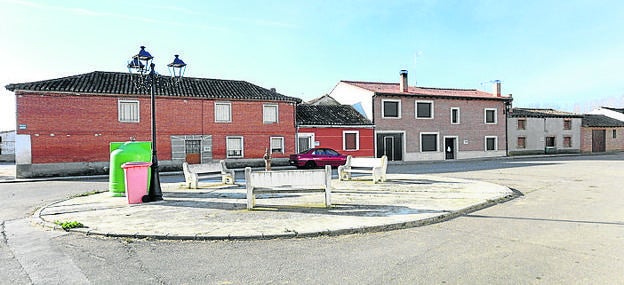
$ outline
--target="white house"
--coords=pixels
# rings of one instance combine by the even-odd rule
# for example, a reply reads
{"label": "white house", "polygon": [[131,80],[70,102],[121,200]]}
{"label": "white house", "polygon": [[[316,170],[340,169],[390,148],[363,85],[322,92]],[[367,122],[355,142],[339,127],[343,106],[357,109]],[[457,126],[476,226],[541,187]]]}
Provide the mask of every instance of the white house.
{"label": "white house", "polygon": [[0,161],[8,161],[12,162],[15,161],[15,140],[16,130],[10,131],[0,131]]}

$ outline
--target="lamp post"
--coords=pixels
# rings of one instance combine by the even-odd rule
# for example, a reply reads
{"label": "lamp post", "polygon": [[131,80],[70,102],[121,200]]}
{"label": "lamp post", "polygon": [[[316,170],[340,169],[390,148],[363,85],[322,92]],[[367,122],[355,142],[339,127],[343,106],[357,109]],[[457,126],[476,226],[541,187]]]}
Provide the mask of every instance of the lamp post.
{"label": "lamp post", "polygon": [[[152,148],[151,175],[148,194],[143,197],[143,202],[147,202],[163,200],[159,174],[159,167],[157,155],[156,117],[155,88],[157,84],[162,84],[163,77],[156,73],[152,55],[146,51],[144,46],[140,46],[140,52],[132,57],[127,66],[131,75],[134,70],[137,74],[137,88],[145,89],[149,88],[151,101],[151,142]],[[177,85],[183,76],[186,66],[186,64],[180,59],[178,55],[175,55],[174,61],[167,65],[171,74],[171,82],[165,84],[169,87]]]}

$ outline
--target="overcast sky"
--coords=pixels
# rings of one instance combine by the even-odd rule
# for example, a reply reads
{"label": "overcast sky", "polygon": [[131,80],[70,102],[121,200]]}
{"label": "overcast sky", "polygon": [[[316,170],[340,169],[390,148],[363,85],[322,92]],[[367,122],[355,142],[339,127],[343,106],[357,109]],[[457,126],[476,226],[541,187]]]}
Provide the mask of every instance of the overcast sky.
{"label": "overcast sky", "polygon": [[0,87],[0,130],[15,129],[15,101],[13,93],[3,87],[8,84],[49,79],[95,71],[126,71],[126,61],[144,45],[151,52],[161,73],[166,73],[166,66],[177,53],[188,65],[186,76],[243,80],[268,88],[275,88],[282,94],[308,100],[329,93],[339,80],[398,82],[400,69],[408,69],[410,85],[446,88],[476,88],[491,92],[491,80],[502,80],[503,93],[513,93],[515,107],[538,107],[580,112],[585,112],[596,106],[624,107],[624,1],[489,1],[392,1],[368,0],[292,1],[130,1],[123,0],[93,1],[84,0],[26,1],[0,0]]}

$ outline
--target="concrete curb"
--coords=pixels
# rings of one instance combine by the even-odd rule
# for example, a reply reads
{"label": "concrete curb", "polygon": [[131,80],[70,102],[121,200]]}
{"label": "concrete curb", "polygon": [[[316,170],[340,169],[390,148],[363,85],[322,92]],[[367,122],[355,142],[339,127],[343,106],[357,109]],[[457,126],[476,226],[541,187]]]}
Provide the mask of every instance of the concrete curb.
{"label": "concrete curb", "polygon": [[514,193],[501,196],[455,211],[449,211],[446,213],[435,216],[407,222],[395,223],[357,228],[352,228],[301,233],[290,231],[278,234],[273,234],[231,235],[224,236],[212,235],[203,235],[199,234],[193,235],[153,234],[147,234],[137,233],[131,234],[108,232],[103,232],[86,228],[74,228],[66,230],[54,223],[44,220],[41,215],[42,211],[47,208],[71,199],[76,197],[71,197],[51,203],[40,208],[32,215],[36,223],[44,227],[76,233],[81,233],[87,236],[96,236],[116,238],[149,239],[160,240],[183,241],[230,240],[255,240],[282,239],[301,238],[325,236],[335,236],[389,231],[424,226],[438,223],[448,221],[461,216],[521,197],[523,194],[515,189],[509,188]]}

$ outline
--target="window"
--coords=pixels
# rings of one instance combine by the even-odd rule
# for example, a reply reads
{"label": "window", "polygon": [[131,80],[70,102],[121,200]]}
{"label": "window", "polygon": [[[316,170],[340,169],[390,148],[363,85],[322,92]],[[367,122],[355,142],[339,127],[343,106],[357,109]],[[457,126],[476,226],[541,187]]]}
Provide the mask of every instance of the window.
{"label": "window", "polygon": [[140,121],[139,104],[139,100],[118,100],[118,118],[119,122],[124,122],[137,123]]}
{"label": "window", "polygon": [[617,138],[617,130],[614,129],[612,132],[612,138],[615,139]]}
{"label": "window", "polygon": [[400,105],[400,101],[396,100],[382,100],[382,117],[385,118],[400,118],[401,116]]}
{"label": "window", "polygon": [[271,152],[274,153],[284,153],[284,138],[282,137],[272,137],[270,138]]}
{"label": "window", "polygon": [[244,144],[243,143],[243,137],[228,137],[226,138],[227,150],[227,157],[230,158],[241,158],[244,156],[243,149]]}
{"label": "window", "polygon": [[485,150],[488,151],[496,151],[497,149],[497,137],[485,137]]}
{"label": "window", "polygon": [[313,147],[314,139],[314,133],[299,133],[298,136],[298,147],[297,151],[300,152],[307,150]]}
{"label": "window", "polygon": [[437,133],[421,133],[421,152],[434,152],[438,151],[438,137]]}
{"label": "window", "polygon": [[451,124],[460,124],[460,109],[458,108],[451,108]]}
{"label": "window", "polygon": [[278,105],[270,104],[266,104],[264,105],[263,106],[263,122],[266,124],[270,124],[277,123],[278,121]]}
{"label": "window", "polygon": [[564,136],[563,139],[563,147],[570,148],[572,147],[572,138],[569,136]]}
{"label": "window", "polygon": [[572,128],[572,121],[569,119],[564,119],[563,124],[563,129],[566,130],[571,130]]}
{"label": "window", "polygon": [[227,102],[215,102],[215,122],[231,122],[231,103]]}
{"label": "window", "polygon": [[525,149],[526,147],[526,137],[518,137],[517,140],[517,149]]}
{"label": "window", "polygon": [[495,109],[485,109],[485,123],[488,124],[497,124],[497,120],[496,116],[497,110]]}
{"label": "window", "polygon": [[526,128],[526,119],[518,119],[517,122],[517,129],[520,130],[525,130]]}
{"label": "window", "polygon": [[546,137],[546,147],[555,147],[555,137]]}
{"label": "window", "polygon": [[416,118],[433,118],[433,102],[431,101],[416,101]]}
{"label": "window", "polygon": [[343,150],[358,150],[359,148],[359,132],[357,131],[344,131],[343,134]]}

